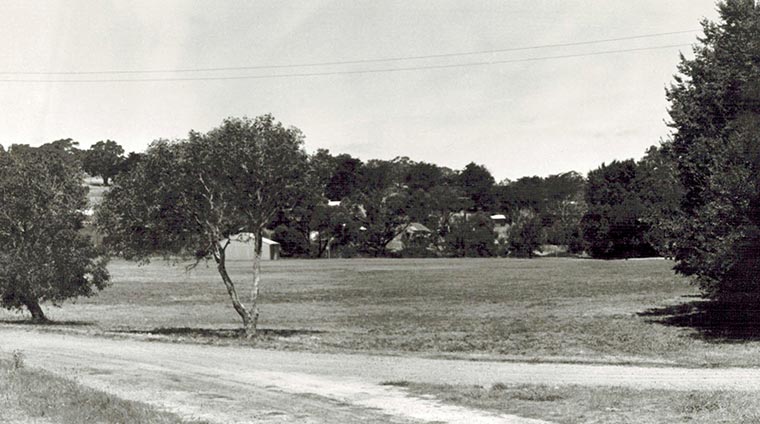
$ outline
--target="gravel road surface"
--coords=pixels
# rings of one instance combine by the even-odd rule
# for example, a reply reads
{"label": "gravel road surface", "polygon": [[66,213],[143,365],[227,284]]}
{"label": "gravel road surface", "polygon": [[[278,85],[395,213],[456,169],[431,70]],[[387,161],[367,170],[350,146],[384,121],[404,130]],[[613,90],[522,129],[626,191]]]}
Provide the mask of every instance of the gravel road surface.
{"label": "gravel road surface", "polygon": [[495,383],[520,384],[564,384],[681,390],[714,390],[718,389],[760,391],[760,369],[729,368],[717,369],[596,365],[554,364],[454,360],[351,354],[333,354],[263,350],[241,347],[182,344],[37,331],[16,326],[0,326],[0,351],[22,350],[29,365],[48,370],[127,399],[146,402],[188,417],[200,418],[219,423],[276,423],[291,422],[314,423],[399,423],[432,422],[500,424],[506,423],[535,424],[541,421],[506,415],[499,415],[443,404],[431,398],[411,397],[403,389],[379,384],[390,381],[404,381],[488,386]]}

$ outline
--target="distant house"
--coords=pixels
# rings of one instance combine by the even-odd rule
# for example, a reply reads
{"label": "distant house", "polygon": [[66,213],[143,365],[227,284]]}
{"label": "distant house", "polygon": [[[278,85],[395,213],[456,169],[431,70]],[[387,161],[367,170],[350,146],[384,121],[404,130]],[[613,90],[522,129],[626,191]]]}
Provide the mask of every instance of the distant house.
{"label": "distant house", "polygon": [[[254,240],[253,233],[240,233],[230,237],[230,242],[225,251],[226,260],[235,261],[252,261],[254,257]],[[267,238],[262,238],[262,260],[276,260],[280,258],[280,243]]]}
{"label": "distant house", "polygon": [[490,216],[490,218],[493,222],[495,226],[506,226],[507,224],[507,219],[505,215],[501,214],[495,214]]}
{"label": "distant house", "polygon": [[502,214],[496,214],[489,216],[494,225],[494,231],[497,235],[497,240],[507,240],[510,226],[506,216]]}
{"label": "distant house", "polygon": [[394,252],[398,252],[418,241],[424,240],[430,237],[434,232],[422,224],[417,222],[413,222],[408,225],[405,230],[396,236],[386,247],[388,251]]}

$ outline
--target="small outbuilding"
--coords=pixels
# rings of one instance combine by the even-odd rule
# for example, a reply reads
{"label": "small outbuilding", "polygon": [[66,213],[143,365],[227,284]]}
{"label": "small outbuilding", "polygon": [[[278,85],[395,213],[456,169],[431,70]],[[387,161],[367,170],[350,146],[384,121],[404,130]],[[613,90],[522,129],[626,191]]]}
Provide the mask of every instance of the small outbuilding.
{"label": "small outbuilding", "polygon": [[507,218],[505,215],[501,214],[495,214],[490,216],[490,218],[496,227],[497,226],[506,226],[507,224]]}
{"label": "small outbuilding", "polygon": [[[253,261],[254,255],[254,237],[253,233],[240,233],[230,237],[230,242],[225,251],[226,260],[231,261]],[[280,258],[280,243],[264,237],[262,240],[262,260],[276,260]]]}
{"label": "small outbuilding", "polygon": [[508,223],[507,218],[504,214],[496,214],[489,216],[494,225],[494,230],[497,235],[497,240],[508,240],[508,234],[510,226]]}
{"label": "small outbuilding", "polygon": [[418,222],[413,222],[406,226],[403,232],[399,233],[386,247],[388,251],[395,252],[399,252],[417,242],[424,242],[426,238],[433,235],[433,231],[432,231],[424,225]]}

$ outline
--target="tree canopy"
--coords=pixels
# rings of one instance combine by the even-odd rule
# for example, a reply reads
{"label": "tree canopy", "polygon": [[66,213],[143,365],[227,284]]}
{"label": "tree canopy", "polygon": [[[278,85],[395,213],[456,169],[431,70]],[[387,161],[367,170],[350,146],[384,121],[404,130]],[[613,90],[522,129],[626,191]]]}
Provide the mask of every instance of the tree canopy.
{"label": "tree canopy", "polygon": [[473,209],[481,211],[488,211],[492,209],[494,204],[493,188],[495,181],[491,173],[483,166],[472,162],[467,164],[458,176],[457,182],[464,192],[465,195],[472,201]]}
{"label": "tree canopy", "polygon": [[0,246],[4,246],[0,253],[0,305],[10,309],[25,307],[35,320],[46,320],[40,303],[49,302],[56,305],[67,299],[79,296],[89,296],[106,286],[109,278],[105,265],[107,261],[100,256],[89,238],[80,233],[87,204],[86,193],[81,172],[73,161],[65,160],[66,149],[46,148],[33,148],[17,144],[6,151],[0,149]]}
{"label": "tree canopy", "polygon": [[585,198],[588,209],[581,222],[581,229],[588,253],[595,258],[622,258],[657,255],[655,251],[645,238],[650,226],[642,219],[645,212],[645,206],[641,200],[637,163],[631,159],[624,161],[614,161],[608,165],[603,164],[595,170],[589,172]]}
{"label": "tree canopy", "polygon": [[[112,251],[128,258],[145,260],[152,255],[181,256],[214,260],[236,311],[241,317],[247,335],[255,335],[259,312],[258,302],[263,231],[279,211],[294,207],[303,192],[302,179],[306,170],[306,155],[302,148],[303,137],[298,129],[285,127],[269,114],[255,118],[230,118],[207,133],[191,132],[187,140],[155,141],[132,169],[118,178],[114,186],[105,197],[97,214],[98,225],[104,236],[104,243]],[[231,236],[244,232],[252,234],[254,243],[253,283],[248,305],[244,305],[226,268],[225,253]]]}
{"label": "tree canopy", "polygon": [[481,212],[471,214],[467,215],[463,214],[452,217],[448,232],[445,237],[445,251],[449,256],[458,257],[486,257],[494,255],[497,247],[495,243],[497,234],[494,231],[494,225],[491,219],[485,214]]}
{"label": "tree canopy", "polygon": [[728,0],[718,4],[720,18],[717,22],[703,21],[704,34],[694,49],[694,59],[681,58],[677,73],[667,93],[672,129],[672,154],[678,177],[685,189],[679,213],[670,223],[675,235],[674,246],[678,272],[696,276],[706,294],[719,298],[729,298],[739,295],[760,296],[760,285],[757,278],[760,273],[760,257],[756,254],[760,247],[760,7],[751,0]]}
{"label": "tree canopy", "polygon": [[111,178],[118,174],[122,167],[124,150],[119,144],[112,140],[107,140],[103,141],[99,141],[93,145],[86,151],[82,154],[82,164],[84,171],[93,176],[98,176],[102,178],[104,185],[108,185]]}

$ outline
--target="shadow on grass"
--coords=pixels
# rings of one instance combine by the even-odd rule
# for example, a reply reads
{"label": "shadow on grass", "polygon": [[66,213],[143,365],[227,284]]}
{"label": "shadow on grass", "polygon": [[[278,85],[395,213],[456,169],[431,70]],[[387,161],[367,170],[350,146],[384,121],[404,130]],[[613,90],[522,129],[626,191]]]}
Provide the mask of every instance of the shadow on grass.
{"label": "shadow on grass", "polygon": [[707,300],[699,300],[658,308],[653,308],[639,313],[638,315],[644,317],[650,317],[650,322],[671,326],[689,328],[698,330],[694,337],[710,342],[723,343],[739,343],[749,341],[760,341],[760,311],[757,307],[739,303],[730,303]]}
{"label": "shadow on grass", "polygon": [[[143,334],[173,336],[196,337],[203,338],[226,339],[236,339],[243,338],[245,334],[243,329],[217,329],[203,328],[181,327],[171,328],[163,327],[147,330],[125,330],[119,331],[120,333],[135,334]],[[256,330],[259,337],[289,337],[324,333],[324,331],[314,330],[278,329],[260,329]]]}
{"label": "shadow on grass", "polygon": [[48,320],[42,321],[25,318],[19,319],[0,319],[0,324],[26,325],[33,326],[49,327],[62,326],[92,326],[96,324],[94,322],[86,321],[62,321]]}

